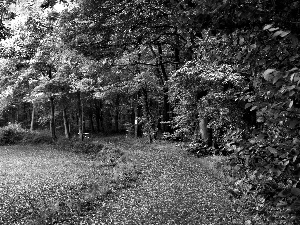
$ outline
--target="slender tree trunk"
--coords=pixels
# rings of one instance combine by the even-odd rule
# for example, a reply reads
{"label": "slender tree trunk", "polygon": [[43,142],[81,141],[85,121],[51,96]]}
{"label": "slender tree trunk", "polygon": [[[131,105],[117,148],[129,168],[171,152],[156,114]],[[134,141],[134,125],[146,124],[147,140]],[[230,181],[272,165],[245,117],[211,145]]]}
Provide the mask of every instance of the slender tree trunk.
{"label": "slender tree trunk", "polygon": [[99,112],[101,112],[99,114],[100,118],[99,116],[100,126],[100,131],[104,131],[104,118],[103,111],[104,107],[102,102],[100,100],[100,108]]}
{"label": "slender tree trunk", "polygon": [[135,103],[134,110],[134,130],[135,138],[142,137],[142,129],[141,125],[138,120],[138,119],[141,115],[142,110],[140,105],[136,104]]}
{"label": "slender tree trunk", "polygon": [[93,134],[95,132],[93,118],[93,113],[92,108],[89,113],[90,123],[90,130]]}
{"label": "slender tree trunk", "polygon": [[171,109],[170,108],[169,98],[168,93],[168,88],[164,88],[164,92],[163,105],[163,113],[162,122],[165,122],[162,127],[164,133],[165,132],[171,132],[171,128],[170,124],[167,123],[170,122],[170,117],[169,113]]}
{"label": "slender tree trunk", "polygon": [[144,124],[148,127],[146,127],[149,138],[150,143],[154,142],[153,141],[153,131],[154,133],[153,126],[153,122],[151,118],[150,107],[149,109],[148,94],[146,88],[142,88],[143,97],[144,101],[144,116],[146,117],[147,123],[148,124]]}
{"label": "slender tree trunk", "polygon": [[134,113],[135,117],[134,122],[134,128],[135,138],[138,138],[138,108],[136,105],[134,108]]}
{"label": "slender tree trunk", "polygon": [[116,105],[115,116],[114,115],[115,119],[114,117],[115,123],[115,130],[117,134],[119,131],[119,96],[117,96],[116,99]]}
{"label": "slender tree trunk", "polygon": [[206,118],[202,118],[200,121],[199,128],[200,126],[200,131],[201,139],[206,142],[208,141],[209,135],[207,126],[208,124],[208,119]]}
{"label": "slender tree trunk", "polygon": [[[164,90],[163,109],[163,115],[162,122],[164,122],[163,127],[162,125],[163,131],[164,132],[171,132],[171,128],[169,124],[165,124],[166,122],[170,122],[170,119],[169,112],[171,109],[169,102],[168,93],[168,88],[166,84],[167,80],[168,82],[168,78],[167,74],[163,60],[163,54],[162,45],[160,44],[158,44],[158,53],[159,55],[158,60],[161,72],[164,82]],[[175,53],[178,54],[176,57],[179,57],[179,51]]]}
{"label": "slender tree trunk", "polygon": [[50,97],[51,113],[50,128],[52,139],[55,140],[57,139],[56,133],[55,122],[55,110],[54,97],[52,96]]}
{"label": "slender tree trunk", "polygon": [[115,117],[114,122],[115,120],[115,132],[118,133],[119,131],[119,110],[120,109],[116,108]]}
{"label": "slender tree trunk", "polygon": [[84,138],[83,133],[83,117],[82,110],[81,95],[80,91],[77,91],[77,99],[78,115],[78,128],[79,140],[83,141]]}
{"label": "slender tree trunk", "polygon": [[64,125],[65,137],[68,139],[70,139],[70,130],[69,123],[67,115],[67,110],[65,107],[63,110],[63,119]]}
{"label": "slender tree trunk", "polygon": [[175,66],[175,70],[178,70],[180,65],[180,42],[179,37],[180,36],[176,35],[176,42],[177,46],[175,46],[174,51]]}
{"label": "slender tree trunk", "polygon": [[[26,128],[28,124],[27,117],[26,106],[26,102],[24,102],[23,105],[23,120],[25,124]],[[31,121],[30,122],[31,124]]]}
{"label": "slender tree trunk", "polygon": [[[52,96],[51,95],[49,99],[50,101],[51,112],[50,125],[50,130],[52,138],[55,141],[57,138],[56,134],[55,119],[55,110],[54,97]],[[48,76],[51,81],[52,77],[52,71],[50,66],[49,65]]]}
{"label": "slender tree trunk", "polygon": [[16,118],[17,124],[19,121],[19,115],[20,117],[19,109],[19,105],[17,105],[16,112]]}
{"label": "slender tree trunk", "polygon": [[33,103],[32,109],[31,118],[30,131],[32,132],[34,129],[34,125],[35,111],[35,107]]}
{"label": "slender tree trunk", "polygon": [[200,126],[200,132],[201,138],[208,146],[212,146],[213,144],[213,136],[212,129],[210,129],[207,127],[208,123],[208,119],[205,117],[206,118],[202,118],[200,121],[199,128]]}
{"label": "slender tree trunk", "polygon": [[100,100],[94,99],[95,111],[96,127],[97,132],[100,133],[100,107],[98,101]]}

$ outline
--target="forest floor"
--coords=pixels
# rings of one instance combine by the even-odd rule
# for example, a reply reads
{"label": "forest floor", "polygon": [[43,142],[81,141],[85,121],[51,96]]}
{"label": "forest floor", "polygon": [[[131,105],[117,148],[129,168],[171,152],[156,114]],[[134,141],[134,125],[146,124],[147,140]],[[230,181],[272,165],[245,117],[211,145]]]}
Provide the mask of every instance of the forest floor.
{"label": "forest floor", "polygon": [[[163,142],[157,142],[150,145],[142,141],[134,141],[124,139],[120,142],[112,140],[106,143],[125,152],[127,163],[118,164],[119,169],[104,170],[98,162],[94,159],[85,159],[73,153],[67,153],[55,150],[48,146],[35,147],[31,146],[16,146],[0,147],[1,160],[0,165],[1,187],[0,220],[1,224],[44,224],[45,218],[60,210],[62,198],[67,202],[70,196],[78,196],[78,187],[82,191],[87,182],[101,183],[110,182],[113,175],[115,181],[120,174],[130,171],[125,165],[133,165],[139,172],[132,182],[122,183],[121,187],[115,182],[105,185],[100,192],[109,194],[92,196],[97,203],[91,207],[83,206],[79,200],[67,205],[74,209],[74,205],[85,209],[79,213],[73,213],[70,218],[54,224],[127,224],[131,225],[138,224],[198,224],[202,225],[215,224],[245,224],[245,220],[242,212],[237,211],[237,207],[230,201],[224,182],[211,174],[210,168],[203,161],[188,154],[179,146],[171,143]],[[31,211],[37,210],[39,215],[34,217],[34,212],[30,212],[26,218],[24,211],[15,209],[24,203],[23,209],[28,209],[28,200],[32,206]],[[85,191],[85,198],[89,199],[89,192]],[[58,193],[62,196],[55,198],[51,196]],[[41,200],[40,196],[45,192],[49,191]],[[10,211],[4,211],[5,207],[10,207]],[[9,214],[13,217],[20,216],[20,218],[9,218]],[[102,171],[94,169],[101,167]],[[90,186],[85,189],[92,190]],[[55,186],[59,191],[53,189]],[[44,216],[40,216],[42,211]],[[99,185],[97,189],[99,193]]]}
{"label": "forest floor", "polygon": [[109,199],[103,202],[102,206],[95,212],[85,218],[93,218],[96,224],[177,224],[181,225],[188,224],[193,225],[224,224],[245,224],[245,219],[242,212],[238,212],[235,206],[229,199],[229,195],[226,191],[224,183],[212,174],[208,164],[202,159],[198,159],[184,151],[180,146],[173,143],[159,142],[150,145],[141,142],[129,143],[125,147],[127,154],[134,158],[142,171],[141,177],[135,186],[123,190]]}

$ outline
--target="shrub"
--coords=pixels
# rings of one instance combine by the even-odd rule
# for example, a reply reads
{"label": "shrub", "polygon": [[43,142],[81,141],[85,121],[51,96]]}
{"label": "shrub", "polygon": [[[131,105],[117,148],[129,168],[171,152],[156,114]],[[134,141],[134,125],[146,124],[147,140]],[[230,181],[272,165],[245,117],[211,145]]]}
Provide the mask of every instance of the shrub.
{"label": "shrub", "polygon": [[1,128],[0,129],[0,145],[6,145],[13,144],[17,143],[21,141],[26,130],[22,128],[20,124],[10,124],[6,126]]}
{"label": "shrub", "polygon": [[299,216],[300,208],[300,196],[299,173],[300,163],[298,150],[300,146],[298,139],[289,140],[286,131],[282,137],[280,134],[272,135],[260,133],[257,135],[254,134],[250,140],[237,139],[235,143],[227,146],[235,152],[230,158],[231,175],[233,178],[233,189],[230,191],[233,197],[237,198],[246,208],[252,212],[254,217],[262,219],[261,215],[264,215],[264,220],[269,223],[275,224],[275,220],[280,221],[279,224],[284,224],[283,221],[299,220]]}
{"label": "shrub", "polygon": [[50,133],[46,131],[31,131],[25,130],[27,131],[23,133],[22,143],[25,144],[52,144],[53,142],[53,140]]}
{"label": "shrub", "polygon": [[77,153],[91,154],[95,154],[99,152],[103,149],[104,146],[102,144],[98,143],[94,143],[90,141],[86,140],[87,141],[79,141],[75,139],[71,139],[71,140],[63,138],[61,139],[59,139],[55,144],[57,149],[71,151]]}
{"label": "shrub", "polygon": [[187,151],[191,153],[196,155],[197,157],[201,157],[210,155],[214,155],[216,153],[216,149],[212,147],[207,146],[205,142],[192,142],[188,145],[187,150]]}
{"label": "shrub", "polygon": [[0,145],[8,145],[21,143],[24,144],[52,144],[53,142],[52,138],[50,133],[46,131],[30,131],[23,128],[22,128],[20,124],[10,124],[6,126],[1,128],[0,129]]}

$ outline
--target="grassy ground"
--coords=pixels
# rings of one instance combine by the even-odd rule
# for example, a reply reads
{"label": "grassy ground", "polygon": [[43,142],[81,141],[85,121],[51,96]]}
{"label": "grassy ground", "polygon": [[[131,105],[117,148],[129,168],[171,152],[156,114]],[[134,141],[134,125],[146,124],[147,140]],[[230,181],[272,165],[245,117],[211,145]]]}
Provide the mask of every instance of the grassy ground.
{"label": "grassy ground", "polygon": [[111,144],[106,144],[102,151],[95,155],[75,153],[68,151],[58,150],[50,145],[4,146],[0,147],[1,158],[0,163],[0,224],[79,224],[81,218],[86,212],[94,210],[102,201],[105,197],[119,189],[121,189],[137,176],[134,164],[121,150]]}
{"label": "grassy ground", "polygon": [[210,166],[217,165],[221,159],[212,158],[209,163],[203,163],[204,159],[198,159],[193,156],[189,155],[178,146],[165,142],[159,142],[149,145],[141,142],[127,143],[123,141],[122,144],[130,157],[138,159],[140,169],[142,171],[140,184],[121,191],[110,199],[106,199],[98,210],[89,214],[86,218],[93,218],[94,224],[192,224],[243,224],[247,221],[244,216],[230,200],[223,180],[216,176],[218,169],[212,171]]}
{"label": "grassy ground", "polygon": [[82,154],[55,148],[51,145],[29,146],[12,146],[0,147],[1,158],[0,163],[0,224],[244,224],[245,220],[229,200],[222,177],[218,176],[218,166],[223,158],[199,159],[189,155],[178,146],[164,142],[157,142],[150,145],[141,140],[126,139],[122,137],[100,139],[104,147],[98,154]]}

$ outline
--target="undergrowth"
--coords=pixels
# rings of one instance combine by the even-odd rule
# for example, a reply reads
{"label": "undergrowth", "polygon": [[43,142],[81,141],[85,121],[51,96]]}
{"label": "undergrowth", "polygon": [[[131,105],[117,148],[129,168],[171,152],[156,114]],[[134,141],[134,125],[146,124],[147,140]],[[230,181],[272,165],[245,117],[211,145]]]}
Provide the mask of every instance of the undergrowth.
{"label": "undergrowth", "polygon": [[[203,165],[215,176],[222,180],[226,185],[231,196],[232,201],[236,203],[241,211],[246,211],[251,217],[251,224],[289,224],[287,225],[299,224],[300,200],[299,165],[299,141],[295,138],[290,140],[285,137],[281,139],[279,135],[275,138],[271,136],[259,134],[248,134],[248,139],[244,138],[241,131],[236,131],[228,135],[222,151],[209,147],[204,144],[195,142],[186,145],[186,150],[200,158]],[[229,155],[224,156],[223,152]]]}

